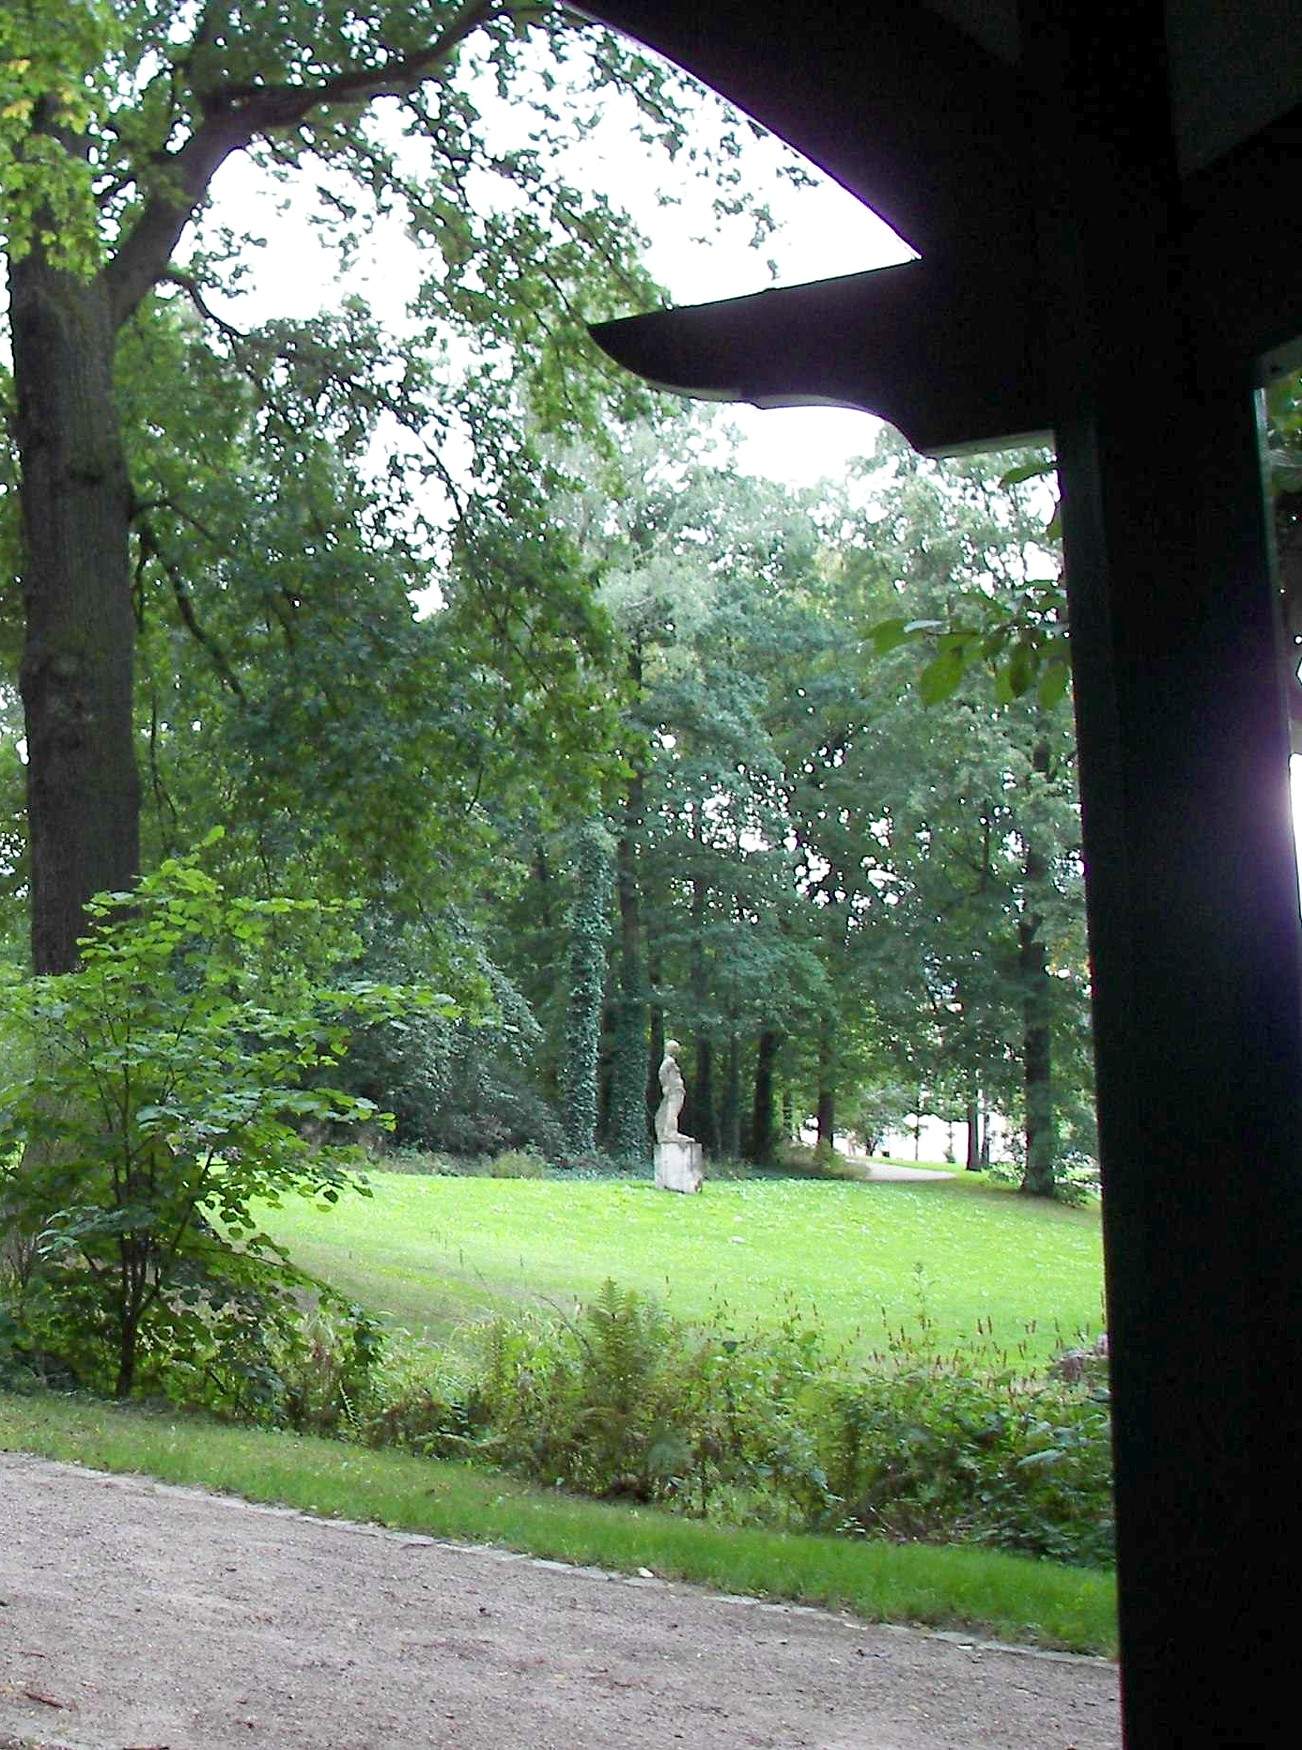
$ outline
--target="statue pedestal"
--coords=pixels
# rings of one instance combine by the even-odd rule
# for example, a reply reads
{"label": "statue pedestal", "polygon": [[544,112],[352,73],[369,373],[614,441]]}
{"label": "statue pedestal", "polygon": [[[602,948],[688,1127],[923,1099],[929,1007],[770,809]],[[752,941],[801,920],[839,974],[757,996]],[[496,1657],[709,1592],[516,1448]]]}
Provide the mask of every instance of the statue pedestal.
{"label": "statue pedestal", "polygon": [[694,1193],[699,1191],[704,1178],[703,1146],[695,1140],[684,1138],[656,1142],[654,1154],[655,1166],[655,1184],[657,1188],[684,1193]]}

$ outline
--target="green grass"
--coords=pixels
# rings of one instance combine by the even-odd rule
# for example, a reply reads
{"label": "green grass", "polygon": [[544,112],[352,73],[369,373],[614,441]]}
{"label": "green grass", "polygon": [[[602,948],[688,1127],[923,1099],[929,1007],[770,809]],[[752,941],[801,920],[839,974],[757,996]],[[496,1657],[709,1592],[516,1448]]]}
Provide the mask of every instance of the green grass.
{"label": "green grass", "polygon": [[1114,1584],[1111,1575],[971,1549],[899,1545],[715,1527],[648,1510],[606,1505],[532,1489],[495,1475],[389,1452],[373,1452],[326,1440],[243,1429],[201,1419],[48,1396],[0,1396],[0,1446],[119,1472],[129,1472],[293,1506],[322,1516],[358,1519],[434,1536],[493,1543],[555,1559],[626,1571],[646,1566],[662,1577],[693,1581],[724,1590],[848,1609],[866,1619],[965,1628],[1007,1639],[1112,1654],[1115,1644]]}
{"label": "green grass", "polygon": [[710,1182],[699,1197],[672,1196],[631,1180],[500,1180],[375,1173],[373,1201],[350,1199],[335,1208],[296,1202],[266,1214],[266,1226],[300,1263],[423,1340],[444,1340],[459,1323],[529,1303],[569,1304],[593,1294],[606,1279],[653,1294],[683,1319],[699,1319],[721,1305],[740,1326],[774,1320],[790,1297],[815,1310],[827,1335],[873,1346],[882,1336],[882,1309],[895,1327],[916,1316],[920,1265],[927,1309],[945,1340],[967,1340],[988,1320],[998,1343],[1042,1357],[1076,1332],[1101,1325],[1101,1260],[1098,1210],[1065,1208],[954,1180],[923,1183],[863,1183],[775,1178]]}

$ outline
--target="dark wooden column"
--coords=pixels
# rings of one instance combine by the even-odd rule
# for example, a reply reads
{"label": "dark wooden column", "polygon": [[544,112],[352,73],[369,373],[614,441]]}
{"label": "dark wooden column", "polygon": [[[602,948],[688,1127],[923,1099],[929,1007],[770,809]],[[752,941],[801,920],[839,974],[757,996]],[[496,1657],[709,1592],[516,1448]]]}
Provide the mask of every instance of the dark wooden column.
{"label": "dark wooden column", "polygon": [[1296,1549],[1302,1545],[1302,1494],[1297,1481],[1302,1364],[1302,980],[1297,889],[1287,801],[1287,729],[1250,360],[1235,353],[1215,315],[1216,263],[1187,259],[1163,63],[1163,7],[1129,2],[1078,8],[1027,4],[1022,11],[1043,185],[1041,249],[1062,487],[1077,701],[1095,1015],[1110,1328],[1113,1345],[1124,1707],[1128,1750],[1199,1744],[1268,1748],[1297,1742]]}

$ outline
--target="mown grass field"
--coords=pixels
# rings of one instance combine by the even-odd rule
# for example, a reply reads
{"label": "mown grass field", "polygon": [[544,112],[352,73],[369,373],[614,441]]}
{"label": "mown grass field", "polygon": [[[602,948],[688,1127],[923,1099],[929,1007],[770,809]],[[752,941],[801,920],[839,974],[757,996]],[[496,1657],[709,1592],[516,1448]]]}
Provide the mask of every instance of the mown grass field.
{"label": "mown grass field", "polygon": [[777,1178],[711,1182],[698,1198],[659,1193],[650,1184],[617,1180],[502,1180],[375,1173],[373,1198],[328,1207],[295,1201],[265,1214],[266,1227],[301,1264],[422,1341],[445,1341],[459,1325],[527,1304],[564,1307],[591,1295],[607,1278],[656,1296],[674,1313],[692,1321],[720,1310],[741,1328],[777,1320],[792,1303],[814,1316],[829,1338],[877,1348],[885,1327],[915,1322],[921,1298],[943,1341],[966,1342],[991,1324],[996,1345],[1044,1357],[1080,1331],[1101,1329],[1101,1256],[1098,1210],[1065,1208],[962,1182],[866,1183]]}

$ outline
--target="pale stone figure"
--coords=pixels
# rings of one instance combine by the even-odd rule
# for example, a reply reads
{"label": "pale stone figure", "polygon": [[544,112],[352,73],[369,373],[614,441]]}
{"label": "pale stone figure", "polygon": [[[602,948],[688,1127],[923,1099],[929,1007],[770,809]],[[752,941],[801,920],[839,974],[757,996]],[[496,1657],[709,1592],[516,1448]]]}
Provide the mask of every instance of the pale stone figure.
{"label": "pale stone figure", "polygon": [[662,1100],[655,1116],[655,1135],[658,1142],[674,1140],[690,1140],[679,1130],[678,1121],[685,1098],[685,1084],[676,1055],[682,1048],[678,1041],[670,1039],[665,1044],[665,1055],[659,1068],[658,1077],[662,1092]]}
{"label": "pale stone figure", "polygon": [[678,1121],[685,1098],[685,1083],[675,1054],[682,1049],[677,1041],[668,1040],[659,1072],[662,1100],[655,1117],[655,1183],[658,1188],[685,1193],[699,1192],[704,1176],[703,1150],[701,1144],[679,1130]]}

